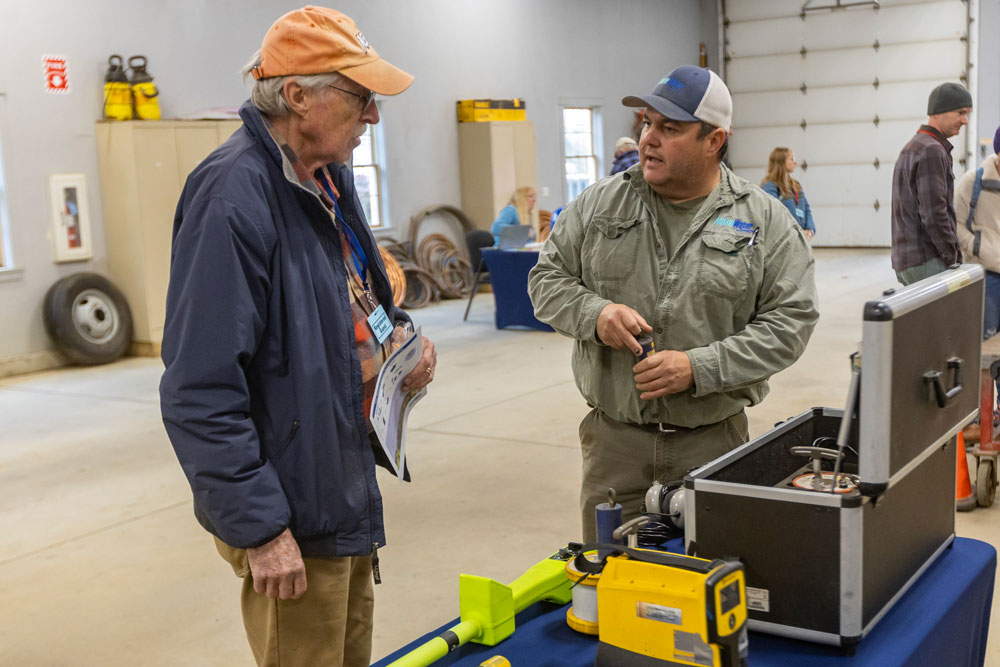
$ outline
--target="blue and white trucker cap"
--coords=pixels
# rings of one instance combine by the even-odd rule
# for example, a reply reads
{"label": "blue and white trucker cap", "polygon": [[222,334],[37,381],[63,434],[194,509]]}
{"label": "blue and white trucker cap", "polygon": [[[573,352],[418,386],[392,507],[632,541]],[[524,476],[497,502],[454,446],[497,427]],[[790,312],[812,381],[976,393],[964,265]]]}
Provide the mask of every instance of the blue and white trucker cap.
{"label": "blue and white trucker cap", "polygon": [[729,90],[720,77],[709,69],[692,66],[682,66],[675,69],[658,83],[650,95],[644,96],[628,96],[622,99],[623,105],[630,107],[650,107],[672,120],[691,122],[700,121],[730,131],[732,123],[732,99]]}

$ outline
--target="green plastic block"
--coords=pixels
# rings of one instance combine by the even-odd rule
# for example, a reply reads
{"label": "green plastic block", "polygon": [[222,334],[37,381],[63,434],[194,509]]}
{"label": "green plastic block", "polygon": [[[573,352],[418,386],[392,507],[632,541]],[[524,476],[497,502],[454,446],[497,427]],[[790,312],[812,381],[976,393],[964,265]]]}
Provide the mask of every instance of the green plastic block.
{"label": "green plastic block", "polygon": [[514,598],[511,588],[494,580],[473,575],[460,574],[460,617],[463,622],[478,623],[481,632],[471,640],[488,646],[494,646],[514,632],[515,626]]}

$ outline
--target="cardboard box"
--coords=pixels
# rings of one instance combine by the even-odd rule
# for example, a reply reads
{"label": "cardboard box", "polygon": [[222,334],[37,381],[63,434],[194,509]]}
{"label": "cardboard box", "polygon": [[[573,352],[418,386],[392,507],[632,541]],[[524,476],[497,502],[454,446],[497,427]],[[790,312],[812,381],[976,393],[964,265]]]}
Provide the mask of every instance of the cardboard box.
{"label": "cardboard box", "polygon": [[508,100],[477,99],[459,100],[456,104],[458,122],[518,121],[526,121],[525,102],[519,98]]}

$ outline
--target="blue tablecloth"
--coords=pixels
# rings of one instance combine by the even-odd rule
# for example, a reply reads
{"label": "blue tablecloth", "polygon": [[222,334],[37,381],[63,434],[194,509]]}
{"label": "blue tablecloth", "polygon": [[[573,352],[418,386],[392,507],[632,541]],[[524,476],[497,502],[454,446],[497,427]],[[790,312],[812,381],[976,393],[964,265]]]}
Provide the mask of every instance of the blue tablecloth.
{"label": "blue tablecloth", "polygon": [[[854,657],[848,657],[836,648],[750,632],[749,667],[865,666],[890,667],[945,667],[980,666],[984,664],[996,564],[996,551],[991,545],[976,540],[956,538],[954,545],[937,560],[861,642]],[[490,647],[469,643],[434,664],[473,667],[493,655],[503,655],[516,667],[589,667],[594,661],[597,639],[574,632],[565,622],[566,607],[540,602],[516,617],[516,633],[496,646]],[[453,625],[455,621],[431,632],[376,663],[374,667],[383,667]]]}
{"label": "blue tablecloth", "polygon": [[496,328],[500,329],[512,326],[522,326],[547,331],[554,331],[551,327],[534,318],[533,309],[527,290],[528,273],[538,260],[539,252],[527,250],[507,250],[483,249],[482,253],[489,275],[495,299],[495,318]]}

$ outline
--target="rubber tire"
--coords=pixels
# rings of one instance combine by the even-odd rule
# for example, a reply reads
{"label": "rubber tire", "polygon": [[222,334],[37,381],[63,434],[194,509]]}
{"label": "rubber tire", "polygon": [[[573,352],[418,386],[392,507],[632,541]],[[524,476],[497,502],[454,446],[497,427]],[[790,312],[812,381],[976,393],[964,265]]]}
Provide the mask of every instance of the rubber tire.
{"label": "rubber tire", "polygon": [[990,507],[994,503],[996,494],[997,484],[997,479],[996,460],[990,457],[981,458],[977,467],[977,502],[980,507]]}
{"label": "rubber tire", "polygon": [[[46,294],[43,306],[43,317],[46,330],[60,351],[77,364],[92,365],[108,363],[118,359],[125,353],[131,341],[133,331],[131,313],[124,295],[109,280],[97,274],[84,272],[72,274],[61,279],[52,285]],[[96,343],[84,337],[74,324],[73,309],[76,297],[86,290],[93,290],[114,305],[119,317],[118,330],[106,341]]]}

